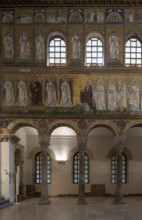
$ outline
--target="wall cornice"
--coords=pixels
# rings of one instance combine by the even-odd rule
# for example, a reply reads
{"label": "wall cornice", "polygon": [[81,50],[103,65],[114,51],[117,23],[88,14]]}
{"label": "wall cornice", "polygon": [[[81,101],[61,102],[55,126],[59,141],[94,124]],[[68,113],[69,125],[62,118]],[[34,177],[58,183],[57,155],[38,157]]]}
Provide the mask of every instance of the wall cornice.
{"label": "wall cornice", "polygon": [[1,0],[0,7],[16,7],[29,6],[44,7],[42,6],[51,7],[55,7],[59,6],[68,7],[84,7],[101,6],[107,6],[111,7],[122,6],[131,7],[138,6],[142,5],[142,1],[140,0],[33,0]]}
{"label": "wall cornice", "polygon": [[59,67],[45,67],[47,66],[37,67],[32,66],[30,67],[1,67],[0,70],[0,75],[3,74],[21,74],[28,75],[33,73],[36,74],[40,75],[41,74],[100,74],[126,74],[130,75],[131,74],[133,75],[142,74],[142,68],[134,68],[116,67],[94,67],[85,67],[75,66]]}

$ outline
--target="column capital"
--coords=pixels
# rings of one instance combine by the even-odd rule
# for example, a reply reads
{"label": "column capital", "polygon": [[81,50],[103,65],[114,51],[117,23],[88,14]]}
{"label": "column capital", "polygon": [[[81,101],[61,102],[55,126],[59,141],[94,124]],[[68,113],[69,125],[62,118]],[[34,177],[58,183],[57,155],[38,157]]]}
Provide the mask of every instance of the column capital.
{"label": "column capital", "polygon": [[126,136],[124,135],[118,135],[120,136],[116,136],[114,139],[114,141],[116,148],[120,148],[118,149],[122,148],[122,150],[125,146],[126,140]]}
{"label": "column capital", "polygon": [[50,142],[50,136],[48,135],[40,134],[42,135],[38,135],[39,144],[42,146],[47,146],[45,147],[49,146]]}
{"label": "column capital", "polygon": [[0,142],[12,142],[14,144],[18,143],[20,141],[20,137],[19,139],[16,135],[10,134],[0,134]]}
{"label": "column capital", "polygon": [[49,133],[48,126],[48,121],[44,119],[40,119],[37,124],[37,128],[39,135],[47,135]]}
{"label": "column capital", "polygon": [[77,137],[78,141],[78,146],[80,147],[84,146],[84,148],[87,144],[87,136],[84,136],[82,135]]}

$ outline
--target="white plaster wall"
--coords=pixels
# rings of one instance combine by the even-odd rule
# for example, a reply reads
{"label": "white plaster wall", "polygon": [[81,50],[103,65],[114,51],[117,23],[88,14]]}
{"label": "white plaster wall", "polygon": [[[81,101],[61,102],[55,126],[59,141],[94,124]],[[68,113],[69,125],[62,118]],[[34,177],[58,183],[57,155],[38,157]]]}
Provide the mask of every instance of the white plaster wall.
{"label": "white plaster wall", "polygon": [[77,140],[76,136],[54,136],[52,137],[51,138],[50,144],[49,148],[54,152],[56,160],[58,161],[61,160],[61,161],[66,160],[64,161],[68,160],[68,157],[72,149],[75,149],[73,148],[77,147]]}
{"label": "white plaster wall", "polygon": [[[72,165],[71,161],[61,162],[54,161],[52,164],[52,173],[51,184],[48,185],[48,192],[50,196],[66,195],[73,194],[78,194],[78,190],[79,188],[78,184],[73,184],[72,173]],[[86,192],[90,192],[90,184],[87,184],[86,187]],[[40,191],[40,185],[37,184],[36,187],[36,189],[39,193]]]}
{"label": "white plaster wall", "polygon": [[28,182],[27,185],[33,185],[33,167],[34,169],[33,164],[33,162],[30,158],[29,160],[29,156],[31,152],[34,148],[39,146],[38,140],[38,136],[36,135],[27,135],[27,143],[26,158],[26,162],[27,170],[26,170]]}
{"label": "white plaster wall", "polygon": [[[111,184],[111,158],[107,158],[110,151],[114,146],[113,135],[102,135],[98,134],[94,136],[89,136],[87,146],[93,154],[94,159],[90,161],[90,183],[86,185],[86,192],[91,192],[91,184],[105,184],[106,193],[115,195],[115,184]],[[128,183],[123,185],[123,192],[125,195],[130,194],[142,194],[142,144],[141,146],[142,140],[142,136],[136,136],[136,133],[135,136],[127,136],[126,146],[130,151],[133,158],[128,161]],[[67,160],[66,162],[60,164],[57,160],[52,160],[51,168],[52,172],[52,177],[51,184],[49,184],[49,195],[54,196],[61,194],[78,194],[78,185],[72,183],[72,161]],[[67,136],[57,137],[51,138],[50,148],[51,148],[55,155],[55,157],[60,154],[59,158],[63,161],[62,153],[66,153],[67,157],[72,150],[77,147],[77,142],[76,137],[71,136],[71,137]],[[29,159],[29,154],[33,148],[39,146],[38,141],[38,137],[35,135],[27,135],[27,148],[25,172],[27,176],[27,184],[33,184],[33,174],[32,176],[33,168],[33,164],[31,159]],[[36,189],[39,193],[40,189],[40,185],[36,185]]]}
{"label": "white plaster wall", "polygon": [[[16,136],[20,138],[19,144],[23,146],[24,148],[22,162],[23,160],[23,185],[25,185],[26,187],[27,181],[27,173],[28,169],[27,162],[28,164],[27,159],[27,155],[26,157],[27,153],[27,147],[28,149],[27,145],[28,147],[27,138],[26,127],[21,127],[23,128],[18,129],[15,134]],[[21,173],[21,170],[20,171]]]}
{"label": "white plaster wall", "polygon": [[27,146],[26,157],[28,158],[30,153],[35,147],[39,146],[38,140],[38,136],[36,135],[27,135]]}
{"label": "white plaster wall", "polygon": [[19,144],[20,144],[25,147],[27,146],[27,138],[26,133],[24,128],[21,128],[17,130],[15,134],[16,136],[20,138]]}

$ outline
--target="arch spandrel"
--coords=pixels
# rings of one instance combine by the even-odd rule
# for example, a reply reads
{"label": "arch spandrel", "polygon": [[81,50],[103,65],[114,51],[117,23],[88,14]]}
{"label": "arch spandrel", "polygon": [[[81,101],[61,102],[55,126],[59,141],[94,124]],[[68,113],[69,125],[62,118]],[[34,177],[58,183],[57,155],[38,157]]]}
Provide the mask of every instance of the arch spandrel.
{"label": "arch spandrel", "polygon": [[[77,147],[74,148],[70,151],[68,156],[68,160],[72,160],[73,157],[75,153],[79,152],[79,148]],[[91,152],[91,148],[90,150],[87,146],[85,150],[85,151],[89,157],[90,160],[94,160],[94,156],[92,150]]]}
{"label": "arch spandrel", "polygon": [[[40,152],[41,152],[41,148],[42,147],[38,146],[34,148],[34,150],[33,148],[29,154],[29,159],[35,160],[34,159],[36,154]],[[55,159],[55,155],[52,149],[48,148],[48,152],[50,156],[54,161]]]}
{"label": "arch spandrel", "polygon": [[137,126],[140,127],[141,126],[142,128],[142,119],[138,119],[140,120],[132,120],[128,122],[124,130],[124,133],[127,135],[128,130],[132,128],[133,127]]}
{"label": "arch spandrel", "polygon": [[[126,153],[127,158],[132,160],[133,158],[131,151],[126,147],[125,147],[123,152],[124,152],[125,155]],[[114,153],[116,153],[116,148],[114,147],[111,149],[110,150],[107,155],[108,160],[110,158],[111,158]]]}
{"label": "arch spandrel", "polygon": [[28,119],[16,119],[18,120],[14,120],[8,124],[7,128],[10,134],[11,133],[15,133],[16,131],[17,130],[22,127],[28,126],[31,127],[35,128],[37,130],[36,122],[34,120],[30,119],[26,120]]}
{"label": "arch spandrel", "polygon": [[116,124],[115,123],[111,121],[105,120],[101,121],[103,120],[97,120],[99,121],[95,121],[91,123],[89,123],[91,124],[87,127],[86,132],[87,137],[88,135],[91,131],[92,130],[95,128],[100,127],[104,127],[108,129],[112,132],[114,136],[118,136],[117,135],[120,131]]}

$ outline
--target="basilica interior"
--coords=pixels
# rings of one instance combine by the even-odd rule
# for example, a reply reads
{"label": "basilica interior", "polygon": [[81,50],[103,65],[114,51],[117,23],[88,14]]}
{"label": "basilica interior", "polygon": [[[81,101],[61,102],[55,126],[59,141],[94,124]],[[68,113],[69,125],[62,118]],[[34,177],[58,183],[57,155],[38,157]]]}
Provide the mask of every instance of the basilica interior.
{"label": "basilica interior", "polygon": [[0,5],[0,208],[6,204],[12,204],[25,201],[29,198],[38,198],[37,204],[46,205],[56,203],[54,198],[72,198],[75,204],[85,205],[89,199],[102,198],[108,199],[112,198],[111,204],[123,205],[129,197],[141,198],[142,194],[142,79],[142,0],[83,0],[77,1],[69,0],[27,1],[14,0],[6,1],[1,0]]}

